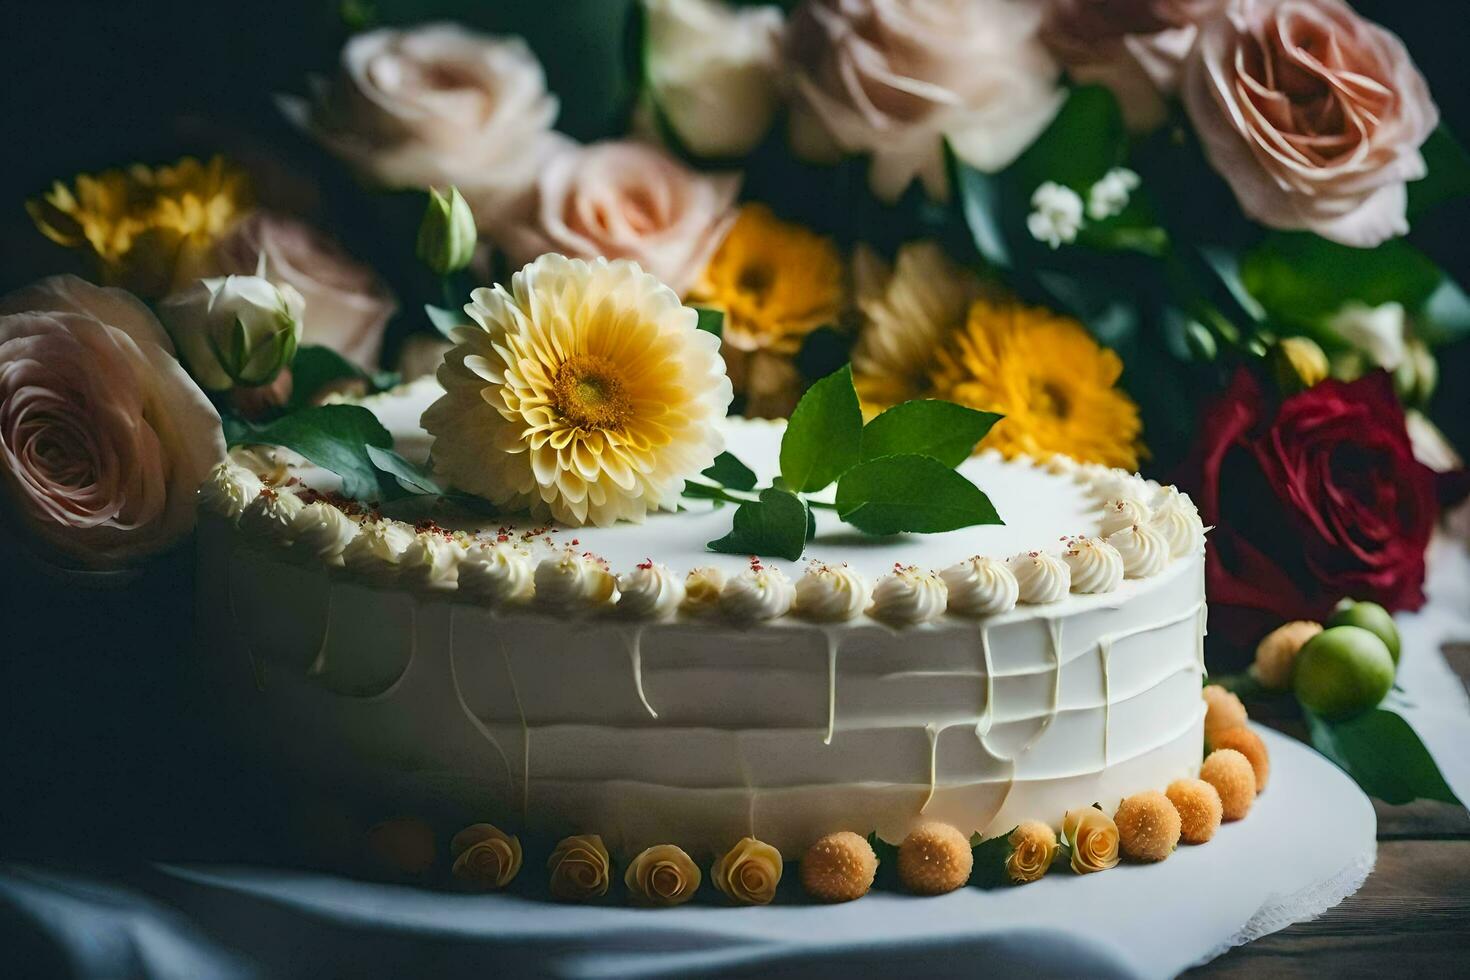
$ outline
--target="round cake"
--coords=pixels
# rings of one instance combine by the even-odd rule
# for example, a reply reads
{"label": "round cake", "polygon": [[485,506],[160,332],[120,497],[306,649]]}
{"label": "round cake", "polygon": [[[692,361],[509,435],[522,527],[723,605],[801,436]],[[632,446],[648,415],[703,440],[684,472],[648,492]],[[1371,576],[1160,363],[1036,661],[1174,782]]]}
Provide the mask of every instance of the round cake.
{"label": "round cake", "polygon": [[[224,723],[256,753],[389,813],[446,813],[545,834],[596,833],[623,856],[666,842],[709,856],[750,835],[796,857],[821,836],[844,829],[897,841],[922,822],[939,821],[988,838],[1030,819],[1060,826],[1065,811],[1099,802],[1110,814],[1122,797],[1198,773],[1203,748],[1203,529],[1187,496],[1124,472],[1057,459],[1041,465],[982,452],[958,469],[988,494],[1005,523],[924,536],[864,537],[820,509],[802,562],[714,553],[706,545],[729,530],[731,507],[704,501],[611,528],[532,526],[445,505],[393,516],[340,496],[338,477],[291,457],[247,451],[220,467],[205,487],[198,573],[205,653]],[[406,459],[425,458],[430,443],[418,420],[441,389],[428,379],[362,402],[380,417]],[[724,423],[727,447],[768,482],[785,423],[731,419]]]}

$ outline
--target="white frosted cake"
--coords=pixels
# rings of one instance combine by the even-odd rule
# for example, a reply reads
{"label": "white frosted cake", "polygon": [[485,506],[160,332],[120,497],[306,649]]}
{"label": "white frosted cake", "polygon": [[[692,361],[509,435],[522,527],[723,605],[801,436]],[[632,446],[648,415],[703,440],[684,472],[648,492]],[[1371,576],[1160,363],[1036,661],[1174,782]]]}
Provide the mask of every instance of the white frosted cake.
{"label": "white frosted cake", "polygon": [[[222,715],[263,755],[395,811],[434,807],[546,835],[599,832],[616,855],[671,841],[706,857],[749,835],[796,857],[819,836],[841,829],[897,841],[921,821],[938,820],[989,837],[1030,818],[1059,825],[1066,810],[1099,802],[1110,813],[1121,797],[1197,773],[1202,756],[1203,530],[1187,496],[1120,471],[1056,460],[1045,467],[982,452],[959,469],[990,496],[1006,523],[924,536],[863,537],[822,510],[802,563],[711,553],[705,545],[729,529],[731,508],[690,500],[686,510],[604,528],[537,527],[446,512],[415,524],[369,514],[332,495],[338,479],[323,470],[238,455],[205,486],[199,586],[210,666],[223,684]],[[367,401],[408,458],[424,458],[430,445],[418,418],[441,390],[431,379]],[[784,424],[730,419],[726,445],[768,481]]]}

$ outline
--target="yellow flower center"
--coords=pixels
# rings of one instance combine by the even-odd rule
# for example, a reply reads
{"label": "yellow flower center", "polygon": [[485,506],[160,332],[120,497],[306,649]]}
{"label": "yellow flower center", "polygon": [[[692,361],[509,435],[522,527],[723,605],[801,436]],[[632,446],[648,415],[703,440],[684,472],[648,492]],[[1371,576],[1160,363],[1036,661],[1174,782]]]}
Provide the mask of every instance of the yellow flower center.
{"label": "yellow flower center", "polygon": [[619,429],[629,421],[633,412],[632,402],[614,364],[606,358],[595,354],[583,353],[571,356],[558,368],[552,388],[552,403],[561,418],[575,426],[593,430]]}

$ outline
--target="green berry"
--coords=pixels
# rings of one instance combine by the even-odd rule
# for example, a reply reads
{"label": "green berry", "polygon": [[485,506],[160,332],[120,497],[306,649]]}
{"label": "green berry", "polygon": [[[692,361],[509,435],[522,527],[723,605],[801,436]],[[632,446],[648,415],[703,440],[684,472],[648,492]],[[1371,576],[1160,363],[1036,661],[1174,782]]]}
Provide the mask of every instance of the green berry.
{"label": "green berry", "polygon": [[1329,628],[1339,626],[1354,626],[1366,629],[1378,636],[1387,648],[1396,666],[1399,662],[1400,652],[1400,637],[1392,616],[1380,604],[1364,601],[1345,601],[1323,625]]}
{"label": "green berry", "polygon": [[1314,637],[1303,647],[1297,659],[1293,675],[1293,688],[1300,703],[1315,714],[1330,720],[1349,718],[1375,706],[1388,694],[1394,679],[1394,663],[1387,647],[1376,633],[1357,626],[1345,625],[1327,629]]}

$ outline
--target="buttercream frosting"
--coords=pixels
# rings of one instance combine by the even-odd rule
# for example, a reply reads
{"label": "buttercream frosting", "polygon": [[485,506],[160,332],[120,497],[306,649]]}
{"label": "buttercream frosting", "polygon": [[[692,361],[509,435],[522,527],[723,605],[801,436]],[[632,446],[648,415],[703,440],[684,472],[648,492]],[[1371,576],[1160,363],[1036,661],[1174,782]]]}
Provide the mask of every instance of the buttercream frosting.
{"label": "buttercream frosting", "polygon": [[677,612],[685,600],[685,582],[665,565],[650,560],[617,577],[618,598],[616,607],[619,613],[630,618],[647,619],[667,619]]}
{"label": "buttercream frosting", "polygon": [[1067,540],[1062,557],[1070,571],[1070,591],[1077,593],[1091,594],[1113,592],[1121,584],[1125,572],[1123,559],[1115,547],[1096,537],[1076,537]]}
{"label": "buttercream frosting", "polygon": [[736,623],[749,623],[770,620],[785,614],[794,602],[795,590],[787,576],[778,568],[755,564],[724,582],[720,595],[720,610]]}
{"label": "buttercream frosting", "polygon": [[305,505],[292,521],[292,533],[297,551],[320,560],[333,567],[341,567],[343,563],[342,553],[359,532],[358,520],[346,514],[339,508],[323,500]]}
{"label": "buttercream frosting", "polygon": [[257,498],[263,486],[262,482],[252,471],[223,460],[214,467],[200,489],[200,502],[209,510],[232,521],[238,520],[246,507]]}
{"label": "buttercream frosting", "polygon": [[396,521],[370,519],[361,525],[358,533],[344,549],[342,556],[344,567],[350,573],[372,580],[384,581],[396,575],[396,567],[403,552],[413,540],[413,532],[405,525]]}
{"label": "buttercream frosting", "polygon": [[294,492],[264,487],[242,511],[239,524],[242,530],[249,534],[256,534],[281,543],[289,543],[292,539],[292,525],[295,518],[304,507],[304,503]]}
{"label": "buttercream frosting", "polygon": [[456,583],[459,564],[465,549],[458,543],[441,532],[431,530],[418,533],[403,551],[398,564],[399,574],[404,582],[413,588],[450,588]]}
{"label": "buttercream frosting", "polygon": [[458,584],[460,591],[480,600],[493,604],[528,602],[534,594],[534,571],[529,554],[523,549],[506,541],[490,544],[477,544],[468,548],[459,563]]}
{"label": "buttercream frosting", "polygon": [[1028,551],[1015,555],[1007,562],[1019,585],[1019,601],[1032,604],[1055,602],[1065,597],[1070,589],[1070,568],[1057,556],[1045,551]]}
{"label": "buttercream frosting", "polygon": [[685,598],[682,605],[683,611],[692,615],[707,615],[719,609],[720,596],[726,581],[726,576],[720,569],[710,566],[704,566],[690,570],[685,580]]}
{"label": "buttercream frosting", "polygon": [[1125,576],[1129,578],[1142,578],[1158,574],[1168,563],[1170,556],[1170,545],[1162,532],[1150,524],[1134,524],[1108,535],[1106,542],[1116,548],[1123,560]]}
{"label": "buttercream frosting", "polygon": [[1168,543],[1171,557],[1178,558],[1198,550],[1203,542],[1204,528],[1197,510],[1188,496],[1181,493],[1173,486],[1162,487],[1155,500],[1153,517],[1151,524],[1162,533]]}
{"label": "buttercream frosting", "polygon": [[947,589],[944,581],[938,574],[912,566],[903,566],[881,579],[874,587],[871,614],[876,618],[892,624],[911,625],[932,621],[943,613],[947,604]]}
{"label": "buttercream frosting", "polygon": [[793,611],[802,618],[822,622],[836,622],[854,619],[864,611],[870,601],[870,590],[864,577],[847,565],[812,562],[796,584]]}
{"label": "buttercream frosting", "polygon": [[1019,585],[1014,574],[1005,562],[986,556],[974,556],[944,569],[940,574],[947,588],[948,611],[960,616],[975,617],[992,615],[1007,611],[1015,606],[1019,598]]}
{"label": "buttercream frosting", "polygon": [[534,578],[536,600],[551,608],[564,610],[589,609],[613,604],[618,599],[617,580],[601,560],[589,554],[579,553],[574,548],[567,548],[558,555],[544,559],[536,566]]}
{"label": "buttercream frosting", "polygon": [[1152,517],[1150,506],[1137,496],[1128,495],[1113,498],[1106,501],[1103,506],[1100,522],[1100,533],[1104,538],[1131,525],[1148,523]]}

